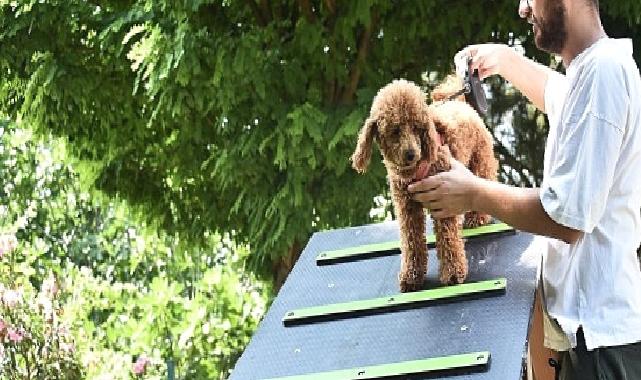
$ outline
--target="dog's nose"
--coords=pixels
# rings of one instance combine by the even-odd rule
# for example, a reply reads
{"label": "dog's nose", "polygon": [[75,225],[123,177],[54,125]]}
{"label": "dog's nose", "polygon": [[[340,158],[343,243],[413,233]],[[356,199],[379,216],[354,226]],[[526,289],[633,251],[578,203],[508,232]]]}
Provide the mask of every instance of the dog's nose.
{"label": "dog's nose", "polygon": [[405,153],[405,158],[407,162],[409,162],[413,161],[415,157],[415,153],[414,150],[407,150]]}

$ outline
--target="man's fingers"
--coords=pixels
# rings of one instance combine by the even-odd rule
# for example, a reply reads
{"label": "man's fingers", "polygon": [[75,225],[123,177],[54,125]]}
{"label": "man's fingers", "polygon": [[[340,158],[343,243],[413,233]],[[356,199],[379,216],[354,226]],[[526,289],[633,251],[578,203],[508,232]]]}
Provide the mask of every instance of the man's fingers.
{"label": "man's fingers", "polygon": [[441,175],[435,175],[419,181],[413,183],[408,186],[408,192],[425,192],[434,190],[442,184],[442,180]]}
{"label": "man's fingers", "polygon": [[412,196],[411,198],[415,201],[424,204],[424,206],[426,205],[428,201],[425,199],[426,193],[417,193],[413,195]]}
{"label": "man's fingers", "polygon": [[437,219],[440,219],[447,218],[455,216],[450,210],[444,209],[435,209],[430,211],[430,215]]}
{"label": "man's fingers", "polygon": [[481,69],[478,71],[479,75],[479,79],[482,80],[483,80],[491,75],[491,74],[490,70],[485,69]]}
{"label": "man's fingers", "polygon": [[438,201],[434,201],[428,202],[427,207],[431,210],[442,210],[444,207],[444,205],[442,201],[440,200],[436,200]]}
{"label": "man's fingers", "polygon": [[440,203],[441,195],[439,194],[435,191],[430,191],[432,192],[425,192],[415,193],[412,197],[412,199],[418,202],[422,203],[426,206],[431,207],[433,203],[438,201],[440,205]]}
{"label": "man's fingers", "polygon": [[478,49],[478,45],[471,45],[467,46],[461,50],[456,54],[456,58],[459,59],[462,57],[473,57]]}
{"label": "man's fingers", "polygon": [[482,80],[493,75],[497,73],[497,69],[495,65],[494,65],[487,67],[483,67],[479,69],[479,78]]}
{"label": "man's fingers", "polygon": [[430,213],[430,215],[437,219],[441,219],[446,217],[446,213],[442,210],[431,210]]}
{"label": "man's fingers", "polygon": [[479,48],[479,45],[469,45],[463,49],[458,52],[455,56],[455,62],[461,62],[465,67],[467,71],[468,59],[472,59],[472,69],[477,68],[474,66],[479,64],[475,61],[475,57]]}
{"label": "man's fingers", "polygon": [[472,57],[473,58],[476,54],[479,48],[479,45],[470,45],[463,50],[467,53],[468,57]]}
{"label": "man's fingers", "polygon": [[481,62],[480,60],[480,56],[476,55],[474,55],[470,57],[472,57],[472,60],[470,64],[470,67],[472,71],[477,70],[481,71],[480,66]]}

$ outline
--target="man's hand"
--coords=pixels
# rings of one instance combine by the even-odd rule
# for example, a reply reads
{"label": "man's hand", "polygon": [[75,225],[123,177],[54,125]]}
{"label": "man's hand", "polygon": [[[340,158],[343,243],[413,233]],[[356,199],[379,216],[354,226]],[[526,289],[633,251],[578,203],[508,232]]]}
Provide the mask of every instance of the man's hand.
{"label": "man's hand", "polygon": [[424,179],[409,185],[408,191],[413,194],[412,198],[416,201],[422,203],[424,208],[429,209],[432,216],[439,218],[451,217],[457,215],[465,213],[473,208],[474,199],[480,179],[473,174],[461,163],[451,157],[451,170]]}
{"label": "man's hand", "polygon": [[507,56],[512,53],[516,52],[506,45],[500,44],[491,44],[487,44],[471,45],[458,52],[456,55],[456,59],[460,59],[459,57],[472,57],[471,70],[478,70],[480,80],[482,80],[490,76],[502,73],[502,67],[507,61]]}
{"label": "man's hand", "polygon": [[456,159],[450,158],[451,170],[427,178],[409,185],[408,190],[414,200],[423,204],[423,207],[431,210],[431,215],[436,218],[450,217],[462,214],[468,211],[475,211],[491,215],[519,230],[547,236],[562,240],[572,245],[582,236],[583,232],[566,227],[551,219],[544,209],[539,198],[539,190],[513,187],[477,177]]}
{"label": "man's hand", "polygon": [[478,45],[470,45],[458,52],[455,58],[455,62],[459,61],[462,57],[472,57],[472,70],[477,69],[481,80],[490,76],[497,74],[506,79],[519,90],[539,109],[545,111],[544,96],[544,90],[548,75],[554,72],[550,68],[537,63],[523,56],[515,50],[506,45],[500,44],[480,44]]}

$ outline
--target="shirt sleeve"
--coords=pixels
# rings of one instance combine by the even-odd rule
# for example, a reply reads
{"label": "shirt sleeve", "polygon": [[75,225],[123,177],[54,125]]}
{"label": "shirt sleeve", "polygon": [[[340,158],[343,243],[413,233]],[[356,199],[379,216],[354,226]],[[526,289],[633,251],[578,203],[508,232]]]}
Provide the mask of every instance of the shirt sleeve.
{"label": "shirt sleeve", "polygon": [[621,73],[606,66],[597,68],[577,87],[581,90],[575,100],[567,105],[565,110],[569,115],[560,126],[561,130],[558,134],[558,151],[556,159],[552,162],[549,175],[544,181],[540,193],[540,200],[547,214],[558,223],[574,229],[590,233],[598,223],[606,209],[607,200],[613,183],[622,144],[629,105],[628,93]]}
{"label": "shirt sleeve", "polygon": [[545,112],[549,118],[550,125],[557,125],[559,119],[560,113],[566,98],[568,90],[568,82],[566,76],[555,71],[548,75],[544,89],[544,102]]}

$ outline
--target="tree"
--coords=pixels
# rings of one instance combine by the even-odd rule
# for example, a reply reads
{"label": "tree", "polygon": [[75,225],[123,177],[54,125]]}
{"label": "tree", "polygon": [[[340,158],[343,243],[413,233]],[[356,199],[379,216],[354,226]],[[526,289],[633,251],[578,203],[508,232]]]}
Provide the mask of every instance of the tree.
{"label": "tree", "polygon": [[[138,204],[165,229],[196,243],[210,230],[234,231],[238,239],[252,245],[251,266],[269,274],[275,266],[277,282],[281,282],[313,230],[366,223],[374,196],[385,192],[385,172],[378,158],[367,176],[356,176],[348,162],[356,135],[376,90],[394,78],[402,77],[419,82],[424,72],[449,73],[454,52],[468,43],[491,41],[514,43],[520,41],[528,52],[533,49],[528,25],[517,18],[515,0],[464,0],[445,3],[435,0],[398,3],[381,0],[338,2],[334,0],[244,1],[144,1],[25,0],[0,1],[0,31],[1,109],[13,117],[29,121],[40,132],[66,137],[77,156],[85,162],[82,173],[96,188]],[[604,12],[622,25],[638,24],[641,4],[634,0],[604,3]],[[501,153],[508,165],[518,161],[510,150]]]}
{"label": "tree", "polygon": [[63,142],[58,139],[39,140],[28,128],[0,119],[0,378],[50,378],[54,373],[65,379],[93,378],[131,379],[132,357],[152,360],[141,369],[165,377],[171,365],[180,379],[225,378],[242,352],[265,309],[268,288],[243,269],[242,261],[249,253],[246,247],[234,244],[230,235],[210,234],[201,247],[193,247],[179,239],[140,223],[133,210],[124,202],[112,199],[100,200],[97,192],[89,194],[83,190]]}

